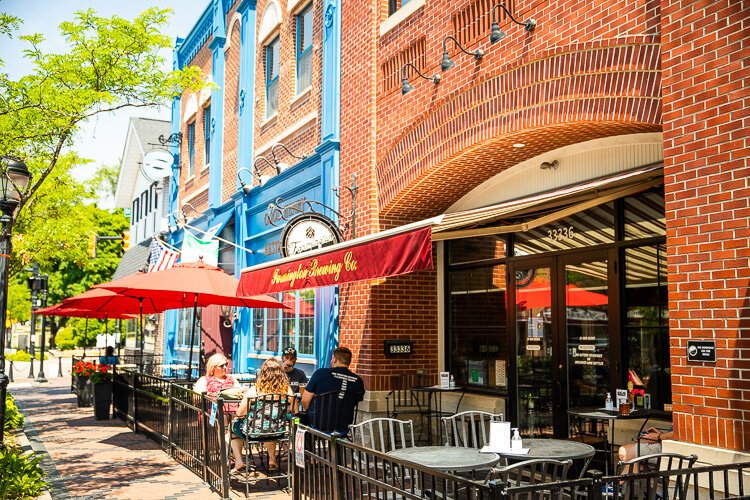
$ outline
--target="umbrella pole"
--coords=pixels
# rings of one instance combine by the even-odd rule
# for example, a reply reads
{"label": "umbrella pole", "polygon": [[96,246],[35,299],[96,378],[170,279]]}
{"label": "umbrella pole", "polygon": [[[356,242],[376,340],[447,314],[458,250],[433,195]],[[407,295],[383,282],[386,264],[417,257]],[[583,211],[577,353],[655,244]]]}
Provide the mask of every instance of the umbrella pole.
{"label": "umbrella pole", "polygon": [[145,340],[144,336],[143,319],[143,298],[139,298],[139,311],[140,333],[141,338],[140,351],[140,357],[142,366],[144,362],[144,348]]}
{"label": "umbrella pole", "polygon": [[83,358],[87,357],[86,356],[86,344],[87,340],[88,324],[88,318],[86,318],[85,321],[85,326],[83,348]]}
{"label": "umbrella pole", "polygon": [[193,351],[193,347],[196,327],[197,315],[197,306],[198,298],[196,293],[194,302],[193,315],[193,319],[191,327],[191,334],[190,338],[189,353],[188,370],[187,377],[189,383],[192,379],[192,369]]}

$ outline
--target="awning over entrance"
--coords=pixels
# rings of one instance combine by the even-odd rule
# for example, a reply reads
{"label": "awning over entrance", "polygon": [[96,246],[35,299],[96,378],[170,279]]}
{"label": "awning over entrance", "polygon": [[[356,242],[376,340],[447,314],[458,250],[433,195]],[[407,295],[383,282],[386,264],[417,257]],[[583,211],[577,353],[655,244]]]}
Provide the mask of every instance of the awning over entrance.
{"label": "awning over entrance", "polygon": [[[662,164],[644,167],[609,177],[518,200],[482,208],[446,214],[433,218],[297,255],[247,268],[242,271],[237,295],[252,295],[334,285],[361,280],[389,277],[425,269],[432,268],[432,241],[445,240],[526,231],[619,198],[640,192],[663,183]],[[526,217],[530,220],[513,222]]]}
{"label": "awning over entrance", "polygon": [[431,228],[437,219],[430,219],[423,221],[359,238],[331,246],[244,269],[240,278],[238,295],[253,295],[334,285],[363,280],[393,276],[431,268],[432,262]]}

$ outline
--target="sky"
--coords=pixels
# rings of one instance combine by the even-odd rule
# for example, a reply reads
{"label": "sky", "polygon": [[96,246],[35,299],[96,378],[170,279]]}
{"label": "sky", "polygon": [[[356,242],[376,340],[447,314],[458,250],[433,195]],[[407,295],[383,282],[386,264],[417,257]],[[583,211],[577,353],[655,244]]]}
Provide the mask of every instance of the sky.
{"label": "sky", "polygon": [[[42,33],[47,39],[41,48],[47,53],[62,53],[66,51],[66,44],[59,34],[58,26],[60,22],[72,20],[74,12],[92,7],[99,16],[117,15],[130,20],[149,7],[172,8],[174,12],[163,32],[174,41],[177,36],[186,37],[206,7],[210,4],[209,0],[0,0],[0,11],[17,16],[23,20],[23,24],[11,39],[5,38],[0,39],[0,57],[5,63],[4,70],[16,79],[30,72],[32,68],[22,57],[22,51],[27,45],[17,38],[22,34]],[[118,165],[123,151],[130,116],[170,119],[170,111],[167,106],[157,110],[122,110],[115,113],[102,114],[83,126],[82,131],[76,139],[74,149],[81,156],[94,161],[74,173],[80,181],[90,177],[100,165]],[[168,70],[172,68],[172,50],[164,52]]]}

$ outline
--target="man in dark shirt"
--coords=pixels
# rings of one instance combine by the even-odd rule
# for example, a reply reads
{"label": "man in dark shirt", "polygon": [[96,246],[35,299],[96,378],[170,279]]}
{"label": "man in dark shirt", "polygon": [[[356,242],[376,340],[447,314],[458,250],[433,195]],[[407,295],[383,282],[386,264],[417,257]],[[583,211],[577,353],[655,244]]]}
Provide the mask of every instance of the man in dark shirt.
{"label": "man in dark shirt", "polygon": [[[357,403],[363,400],[365,392],[363,380],[348,368],[351,362],[352,354],[347,347],[339,347],[334,350],[330,368],[321,368],[315,371],[307,384],[301,402],[308,415],[307,421],[315,427],[317,421],[318,427],[323,426],[321,430],[328,431],[333,430],[346,434],[349,426],[353,422],[354,412]],[[314,398],[315,394],[321,395],[334,392],[335,398],[325,403],[321,403],[321,408],[317,408],[318,403]],[[323,422],[324,419],[330,419],[330,422]],[[322,408],[325,404],[328,408]],[[319,411],[321,415],[316,415]]]}
{"label": "man in dark shirt", "polygon": [[295,368],[295,366],[297,359],[297,352],[294,347],[288,347],[283,351],[282,358],[282,364],[288,378],[292,391],[296,394],[300,392],[300,384],[304,384],[308,381],[306,374],[301,369]]}

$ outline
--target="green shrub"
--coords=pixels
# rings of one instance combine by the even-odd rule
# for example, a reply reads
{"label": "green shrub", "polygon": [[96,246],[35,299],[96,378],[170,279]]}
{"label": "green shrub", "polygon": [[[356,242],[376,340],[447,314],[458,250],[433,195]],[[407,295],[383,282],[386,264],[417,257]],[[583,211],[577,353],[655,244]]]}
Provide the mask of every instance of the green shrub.
{"label": "green shrub", "polygon": [[38,497],[46,484],[43,478],[44,472],[39,465],[41,457],[30,454],[23,454],[19,448],[9,447],[0,452],[0,471],[4,471],[0,476],[0,499],[29,499]]}
{"label": "green shrub", "polygon": [[[14,353],[6,355],[6,359],[9,360],[15,361],[28,362],[31,357],[29,353],[23,350],[19,350]],[[38,360],[40,359],[41,352],[35,352],[35,359]],[[47,354],[45,353],[44,359],[47,360],[48,358]]]}
{"label": "green shrub", "polygon": [[[6,393],[6,405],[5,422],[4,426],[5,430],[18,429],[22,427],[24,423],[24,416],[20,412],[14,402],[14,399],[10,393]],[[0,498],[4,498],[1,495]]]}
{"label": "green shrub", "polygon": [[55,342],[58,348],[62,350],[66,350],[75,349],[77,341],[73,336],[73,330],[69,328],[61,328],[57,333],[55,337]]}

